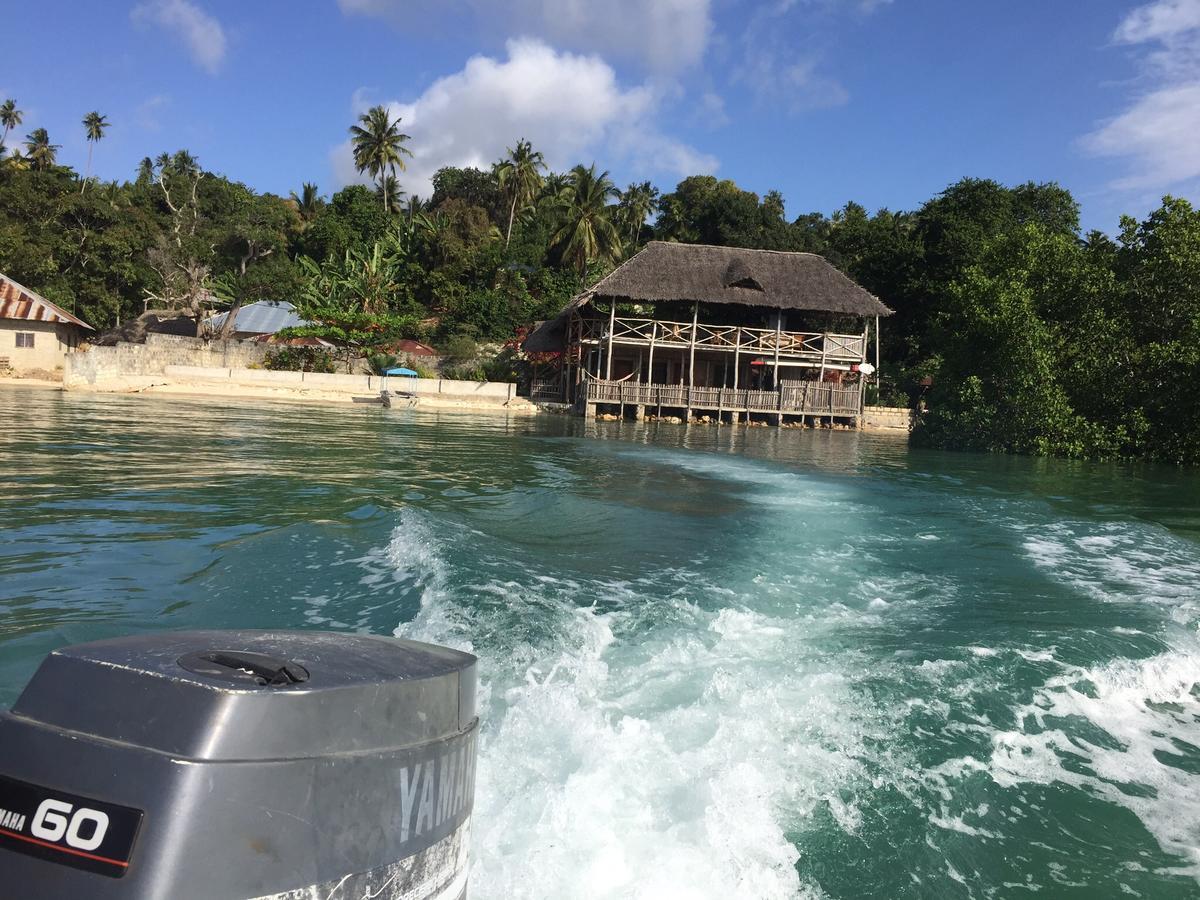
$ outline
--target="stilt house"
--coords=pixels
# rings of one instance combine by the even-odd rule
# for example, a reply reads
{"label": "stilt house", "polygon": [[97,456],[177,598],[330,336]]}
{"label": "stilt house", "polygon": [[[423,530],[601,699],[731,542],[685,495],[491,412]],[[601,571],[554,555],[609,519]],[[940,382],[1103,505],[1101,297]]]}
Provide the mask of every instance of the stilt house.
{"label": "stilt house", "polygon": [[864,382],[870,356],[878,354],[878,322],[893,311],[817,254],[653,242],[575,299],[559,315],[536,328],[525,341],[526,351],[563,354],[557,372],[536,372],[530,391],[534,400],[572,403],[581,415],[607,411],[691,420],[705,416],[711,421],[766,421],[781,425],[786,418],[857,422],[862,412]]}

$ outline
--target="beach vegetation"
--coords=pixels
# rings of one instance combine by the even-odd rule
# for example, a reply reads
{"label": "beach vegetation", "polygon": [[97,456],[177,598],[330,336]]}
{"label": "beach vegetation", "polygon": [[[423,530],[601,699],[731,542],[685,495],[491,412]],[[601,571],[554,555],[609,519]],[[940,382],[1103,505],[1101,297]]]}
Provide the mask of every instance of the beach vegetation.
{"label": "beach vegetation", "polygon": [[318,347],[308,346],[291,346],[285,345],[267,353],[263,363],[263,368],[278,371],[298,371],[318,373],[333,373],[337,367],[332,351]]}

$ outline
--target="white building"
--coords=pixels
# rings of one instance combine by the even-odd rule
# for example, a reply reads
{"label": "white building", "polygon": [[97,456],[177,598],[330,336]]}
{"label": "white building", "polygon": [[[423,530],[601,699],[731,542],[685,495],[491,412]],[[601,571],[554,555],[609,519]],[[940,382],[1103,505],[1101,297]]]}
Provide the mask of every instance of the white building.
{"label": "white building", "polygon": [[11,371],[19,375],[33,374],[37,370],[54,375],[61,375],[66,354],[74,351],[87,331],[94,330],[88,324],[8,277],[0,273],[0,372]]}

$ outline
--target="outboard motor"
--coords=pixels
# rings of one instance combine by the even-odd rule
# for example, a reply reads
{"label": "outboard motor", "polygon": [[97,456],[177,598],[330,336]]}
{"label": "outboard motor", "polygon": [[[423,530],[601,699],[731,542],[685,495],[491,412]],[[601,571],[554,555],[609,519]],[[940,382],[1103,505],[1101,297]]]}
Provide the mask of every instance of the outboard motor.
{"label": "outboard motor", "polygon": [[0,714],[0,894],[14,898],[88,898],[92,900],[200,900],[397,898],[459,900],[466,895],[468,835],[476,765],[476,659],[467,653],[404,640],[316,632],[206,631],[150,634],[67,647],[48,655],[10,712]]}

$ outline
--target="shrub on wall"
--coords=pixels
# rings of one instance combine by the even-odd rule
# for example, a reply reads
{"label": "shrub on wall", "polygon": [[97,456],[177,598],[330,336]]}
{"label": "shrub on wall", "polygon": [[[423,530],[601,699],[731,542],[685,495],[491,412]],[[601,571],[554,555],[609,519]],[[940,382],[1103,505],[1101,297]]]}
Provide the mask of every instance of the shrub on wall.
{"label": "shrub on wall", "polygon": [[263,364],[267,370],[302,371],[320,373],[333,373],[335,369],[335,362],[332,355],[329,351],[313,347],[285,347],[267,354]]}

